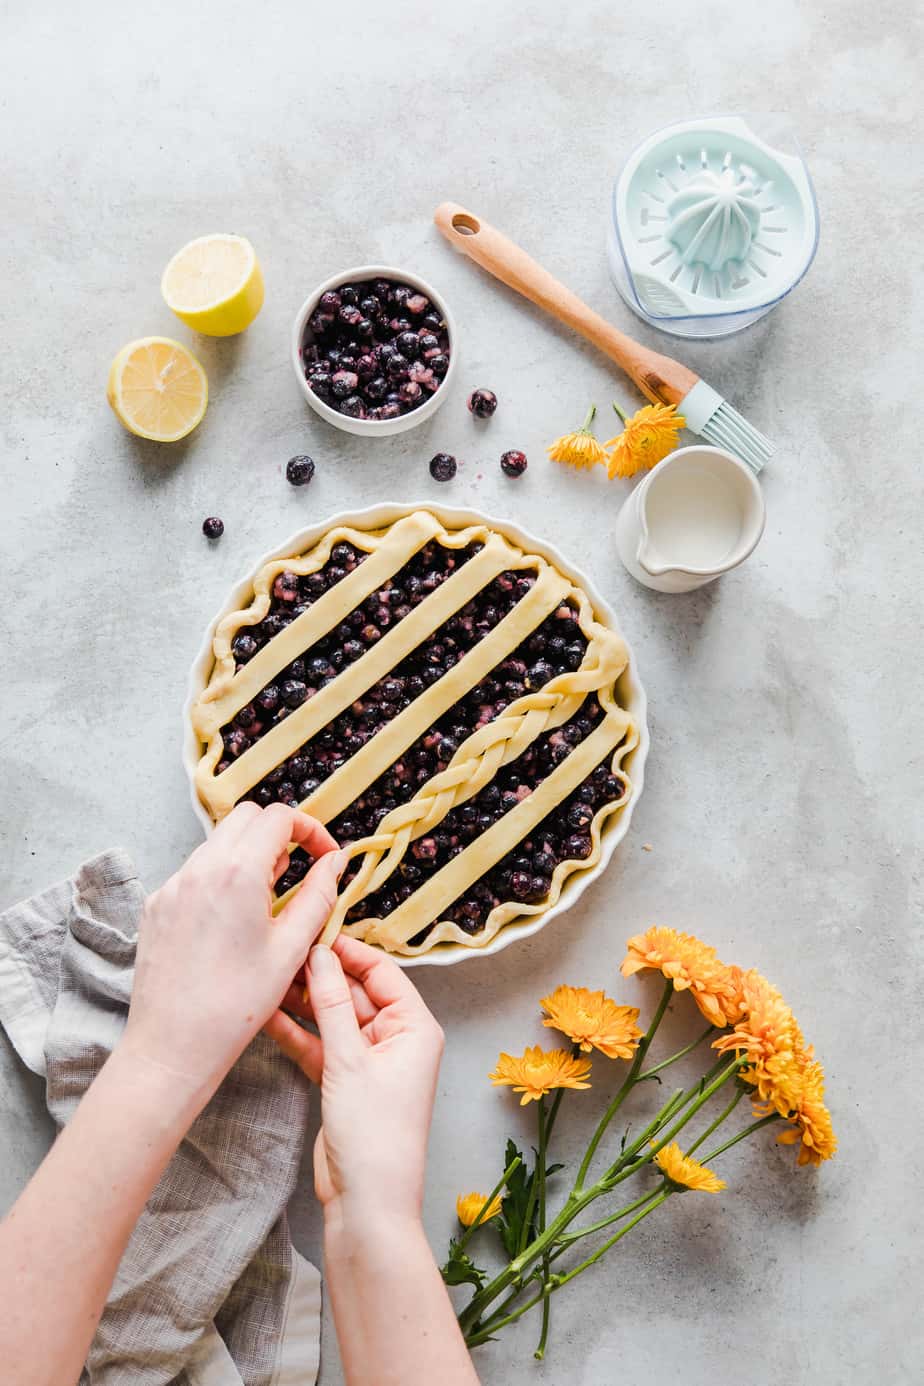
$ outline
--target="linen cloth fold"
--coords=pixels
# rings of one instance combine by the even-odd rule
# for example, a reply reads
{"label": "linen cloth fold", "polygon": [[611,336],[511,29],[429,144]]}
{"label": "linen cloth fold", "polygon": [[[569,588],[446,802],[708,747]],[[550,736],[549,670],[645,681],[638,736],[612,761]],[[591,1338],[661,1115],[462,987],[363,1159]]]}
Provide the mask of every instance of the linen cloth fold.
{"label": "linen cloth fold", "polygon": [[[310,1386],[318,1371],[320,1327],[320,1275],[291,1246],[284,1211],[299,1172],[310,1084],[264,1035],[255,1038],[193,1125],[154,1190],[125,1250],[82,1376],[82,1386]],[[145,896],[129,857],[118,849],[89,860],[70,878],[0,914],[0,1022],[26,1066],[46,1079],[46,1106],[60,1130],[119,1038],[126,1019],[134,969],[136,932]]]}

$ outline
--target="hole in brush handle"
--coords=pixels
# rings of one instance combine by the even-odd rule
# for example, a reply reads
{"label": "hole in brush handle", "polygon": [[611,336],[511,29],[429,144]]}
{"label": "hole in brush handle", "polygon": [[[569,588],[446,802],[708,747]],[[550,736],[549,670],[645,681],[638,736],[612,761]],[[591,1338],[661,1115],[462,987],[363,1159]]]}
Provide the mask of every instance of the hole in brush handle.
{"label": "hole in brush handle", "polygon": [[465,212],[458,212],[453,215],[451,221],[451,226],[458,234],[468,236],[476,235],[480,232],[481,228],[480,222],[473,216]]}

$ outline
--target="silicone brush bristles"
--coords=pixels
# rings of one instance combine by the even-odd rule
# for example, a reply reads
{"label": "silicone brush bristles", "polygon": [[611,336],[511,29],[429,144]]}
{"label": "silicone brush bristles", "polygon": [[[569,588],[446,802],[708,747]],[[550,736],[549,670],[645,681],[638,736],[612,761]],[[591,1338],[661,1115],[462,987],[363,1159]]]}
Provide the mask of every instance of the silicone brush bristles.
{"label": "silicone brush bristles", "polygon": [[755,472],[759,472],[772,456],[776,446],[750,423],[731,405],[724,399],[699,430],[701,436],[714,445],[722,448],[741,458]]}

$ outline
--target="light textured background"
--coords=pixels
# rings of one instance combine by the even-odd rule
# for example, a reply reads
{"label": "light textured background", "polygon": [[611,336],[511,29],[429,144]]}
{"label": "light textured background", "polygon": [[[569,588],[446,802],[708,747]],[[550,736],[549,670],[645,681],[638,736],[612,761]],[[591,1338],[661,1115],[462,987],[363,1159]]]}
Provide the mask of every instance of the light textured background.
{"label": "light textured background", "polygon": [[[924,1370],[915,1264],[920,1246],[921,1148],[911,1137],[921,972],[914,894],[920,781],[920,454],[912,415],[920,381],[921,274],[908,249],[922,216],[912,122],[919,121],[920,31],[905,4],[731,4],[506,3],[197,4],[45,6],[11,0],[2,24],[3,274],[2,692],[3,904],[34,890],[109,844],[124,843],[154,886],[199,840],[179,762],[179,713],[190,656],[233,579],[291,530],[343,507],[405,497],[473,504],[541,531],[585,565],[619,612],[650,696],[652,744],[647,787],[630,834],[604,879],[544,935],[489,962],[414,974],[449,1034],[429,1166],[428,1230],[442,1251],[456,1191],[493,1183],[507,1130],[531,1137],[514,1104],[484,1081],[498,1050],[540,1040],[535,999],[561,979],[652,1002],[652,989],[614,979],[625,936],[655,920],[698,931],[731,960],[757,965],[781,985],[825,1062],[842,1152],[816,1176],[769,1143],[727,1158],[728,1195],[677,1202],[627,1240],[611,1263],[555,1300],[549,1359],[535,1365],[531,1322],[478,1355],[486,1383],[614,1381],[908,1383]],[[589,401],[636,400],[602,360],[452,254],[429,223],[434,205],[451,196],[494,220],[614,321],[667,350],[671,344],[630,320],[608,278],[603,249],[607,191],[623,157],[640,136],[672,119],[714,110],[787,110],[801,136],[822,207],[822,246],[808,280],[771,318],[726,344],[674,347],[781,445],[764,485],[770,515],[764,543],[744,569],[691,597],[662,597],[640,589],[621,571],[610,536],[626,484],[555,470],[542,456],[548,439],[579,421]],[[407,264],[442,287],[459,317],[463,358],[454,398],[418,432],[371,444],[334,432],[308,412],[290,375],[287,332],[305,292],[325,275],[364,260]],[[159,299],[161,267],[184,240],[215,228],[251,235],[266,268],[267,306],[243,339],[196,343],[213,388],[208,418],[190,441],[166,450],[127,437],[105,405],[109,359],[128,338],[160,331],[190,340]],[[0,1067],[0,1208],[11,1202],[49,1138],[38,1091],[4,1047]],[[307,1176],[295,1213],[299,1245],[317,1257],[319,1225]],[[474,384],[495,388],[502,404],[486,427],[468,417],[463,396]],[[286,458],[306,449],[318,460],[316,482],[297,492],[282,479]],[[454,485],[432,483],[425,462],[438,449],[465,459]],[[519,483],[501,477],[496,458],[509,446],[527,451],[531,469]],[[226,537],[210,549],[198,528],[210,512],[225,518]],[[600,1091],[572,1102],[574,1146]],[[341,1381],[329,1325],[321,1381]],[[676,1034],[692,1032],[691,1016],[677,1005]]]}

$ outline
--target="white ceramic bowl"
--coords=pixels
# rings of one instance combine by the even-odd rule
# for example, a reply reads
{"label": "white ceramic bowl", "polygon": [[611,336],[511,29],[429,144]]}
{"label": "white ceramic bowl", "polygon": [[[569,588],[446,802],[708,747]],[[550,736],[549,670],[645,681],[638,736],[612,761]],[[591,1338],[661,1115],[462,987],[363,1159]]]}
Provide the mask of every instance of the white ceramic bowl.
{"label": "white ceramic bowl", "polygon": [[[291,345],[291,358],[296,377],[304,397],[317,414],[335,427],[354,435],[371,436],[395,435],[415,427],[431,417],[445,400],[456,370],[458,343],[455,321],[443,297],[419,276],[402,269],[383,265],[367,265],[353,268],[331,277],[318,286],[303,304],[294,321]],[[343,415],[318,397],[309,387],[303,370],[300,351],[307,322],[323,294],[345,284],[376,278],[387,278],[409,285],[425,295],[436,307],[445,321],[450,350],[448,371],[437,390],[419,407],[395,419],[381,420],[362,420]]]}
{"label": "white ceramic bowl", "polygon": [[[332,527],[349,526],[360,530],[382,528],[414,510],[430,510],[448,529],[486,523],[527,551],[545,557],[586,591],[597,618],[614,630],[620,629],[612,610],[585,575],[550,544],[539,539],[511,521],[496,519],[472,510],[435,505],[429,501],[385,504],[339,514],[303,529],[257,561],[248,574],[230,592],[220,611],[210,623],[192,666],[184,711],[183,763],[190,783],[193,809],[207,835],[213,829],[213,823],[195,788],[195,771],[202,749],[191,723],[191,708],[208,681],[213,664],[212,641],[217,622],[228,612],[246,606],[252,596],[252,583],[257,572],[273,558],[297,555],[311,548]],[[394,956],[402,966],[445,965],[495,954],[516,940],[532,936],[575,903],[590,883],[604,871],[617,845],[626,834],[636,802],[641,795],[649,741],[646,694],[639,679],[630,648],[628,665],[616,685],[620,703],[632,716],[638,729],[638,743],[621,762],[632,783],[631,795],[622,810],[609,818],[602,831],[600,859],[593,867],[572,873],[565,881],[559,900],[546,912],[504,925],[484,948],[472,948],[456,943],[436,945],[430,952],[414,957]]]}

